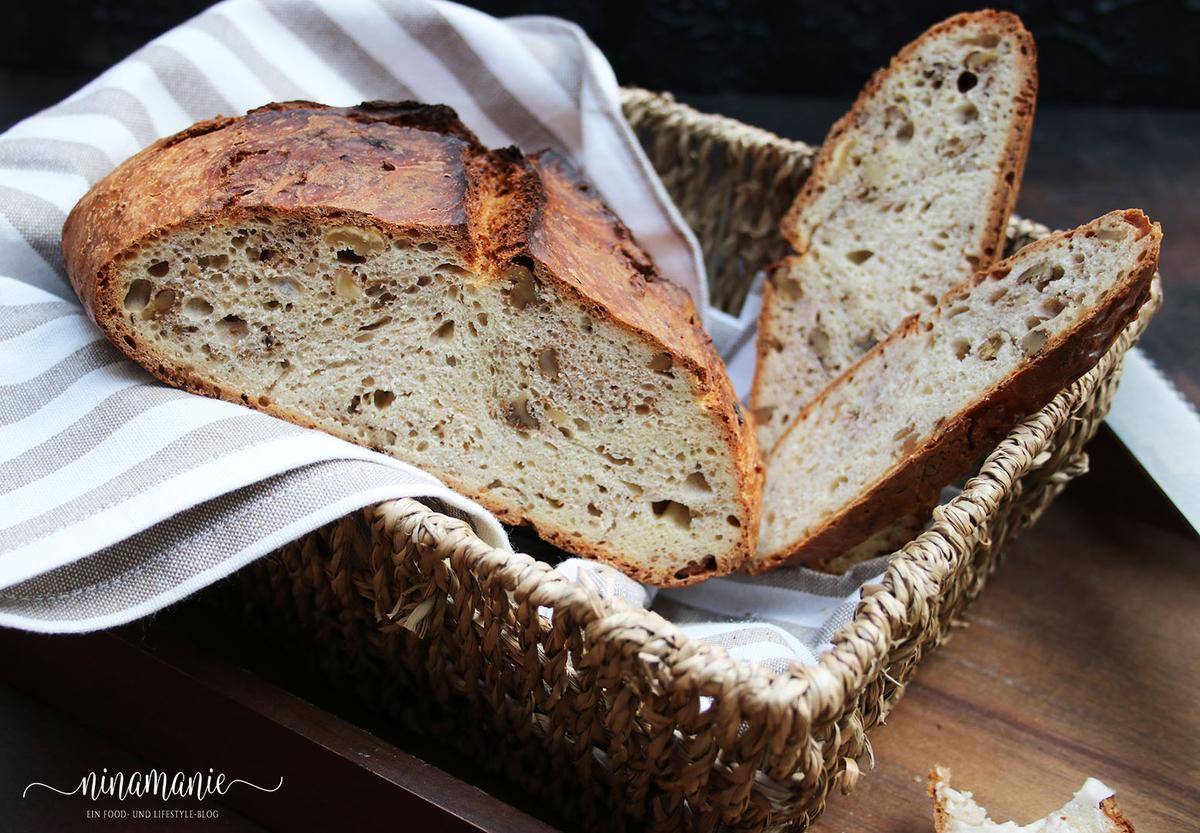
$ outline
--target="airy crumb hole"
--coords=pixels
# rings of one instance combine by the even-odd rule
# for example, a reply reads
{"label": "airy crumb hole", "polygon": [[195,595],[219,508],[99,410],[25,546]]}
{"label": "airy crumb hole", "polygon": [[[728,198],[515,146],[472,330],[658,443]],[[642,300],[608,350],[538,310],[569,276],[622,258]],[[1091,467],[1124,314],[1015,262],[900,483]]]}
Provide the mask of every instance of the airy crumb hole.
{"label": "airy crumb hole", "polygon": [[558,381],[560,370],[557,351],[553,348],[545,348],[539,352],[537,359],[539,368],[542,374],[551,381]]}
{"label": "airy crumb hole", "polygon": [[692,516],[690,508],[684,504],[669,500],[653,501],[651,505],[653,515],[673,523],[682,529],[690,528]]}
{"label": "airy crumb hole", "polygon": [[966,93],[977,85],[978,81],[978,77],[972,72],[968,71],[964,71],[958,75],[957,83],[957,87],[960,93]]}
{"label": "airy crumb hole", "polygon": [[711,493],[712,489],[710,485],[702,472],[695,472],[686,477],[685,484],[688,488],[701,493]]}
{"label": "airy crumb hole", "polygon": [[516,310],[523,310],[532,304],[537,304],[539,299],[538,284],[531,271],[527,268],[519,264],[511,264],[504,273],[504,277],[509,283],[505,294],[509,302]]}
{"label": "airy crumb hole", "polygon": [[1018,285],[1033,283],[1039,292],[1044,291],[1049,284],[1062,278],[1065,274],[1065,270],[1062,266],[1044,261],[1028,268],[1019,275],[1016,281]]}
{"label": "airy crumb hole", "polygon": [[132,313],[143,310],[149,303],[152,286],[148,280],[142,279],[135,279],[130,284],[124,299],[124,308]]}
{"label": "airy crumb hole", "polygon": [[396,397],[394,392],[386,390],[374,390],[372,397],[373,403],[377,409],[384,409],[390,406],[394,401]]}
{"label": "airy crumb hole", "polygon": [[537,418],[530,412],[528,395],[522,394],[509,402],[504,411],[505,420],[514,428],[526,430],[539,428],[540,424]]}
{"label": "airy crumb hole", "polygon": [[206,318],[213,313],[214,309],[212,305],[202,298],[194,297],[188,299],[183,306],[183,311],[186,317],[193,320],[200,320]]}
{"label": "airy crumb hole", "polygon": [[168,262],[164,261],[158,261],[148,266],[146,270],[151,276],[158,277],[164,277],[168,274],[169,268]]}
{"label": "airy crumb hole", "polygon": [[176,294],[173,290],[165,289],[157,292],[149,303],[145,307],[142,311],[142,317],[146,319],[159,316],[160,315],[173,307],[176,301]]}
{"label": "airy crumb hole", "polygon": [[249,328],[247,322],[241,318],[235,315],[228,315],[216,322],[216,331],[226,339],[238,339],[246,336],[249,332]]}
{"label": "airy crumb hole", "polygon": [[860,265],[870,259],[874,254],[874,252],[870,250],[861,249],[848,252],[846,258],[856,265]]}

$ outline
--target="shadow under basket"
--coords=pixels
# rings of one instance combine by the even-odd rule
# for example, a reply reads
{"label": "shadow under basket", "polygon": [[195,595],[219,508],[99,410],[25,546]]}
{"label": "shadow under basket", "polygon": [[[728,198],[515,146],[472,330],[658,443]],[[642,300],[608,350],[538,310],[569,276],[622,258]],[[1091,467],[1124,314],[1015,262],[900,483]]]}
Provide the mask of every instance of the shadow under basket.
{"label": "shadow under basket", "polygon": [[[1108,411],[1126,353],[1162,302],[1158,279],[1140,314],[1092,370],[1010,431],[954,499],[936,509],[929,529],[892,556],[883,580],[866,588],[856,614],[817,665],[777,673],[733,662],[723,649],[694,642],[657,614],[602,599],[528,555],[491,549],[463,522],[415,501],[398,500],[366,508],[318,530],[239,572],[211,593],[269,634],[303,646],[322,674],[375,709],[511,781],[583,828],[757,831],[809,825],[821,812],[831,789],[852,789],[870,756],[868,732],[892,710],[924,655],[939,644],[951,621],[980,590],[1012,536],[1032,523],[1067,483],[1088,467],[1084,447]],[[776,226],[808,173],[814,149],[723,117],[700,114],[665,95],[623,90],[624,111],[671,194],[703,245],[714,305],[737,310],[756,270],[784,254]],[[1014,220],[1009,229],[1009,251],[1046,232],[1031,222]]]}

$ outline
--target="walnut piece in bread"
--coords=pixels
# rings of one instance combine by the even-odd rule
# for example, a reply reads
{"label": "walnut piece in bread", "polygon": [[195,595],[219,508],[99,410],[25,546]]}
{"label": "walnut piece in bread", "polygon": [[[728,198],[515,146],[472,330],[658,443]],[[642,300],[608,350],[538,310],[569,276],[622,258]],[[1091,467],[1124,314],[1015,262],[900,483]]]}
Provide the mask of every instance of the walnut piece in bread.
{"label": "walnut piece in bread", "polygon": [[199,393],[228,399],[399,457],[432,473],[513,524],[531,524],[541,536],[564,549],[611,563],[640,581],[677,586],[731,572],[754,551],[762,470],[752,432],[687,293],[661,277],[627,230],[565,161],[549,152],[527,158],[514,150],[488,151],[446,107],[377,102],[341,109],[294,101],[198,124],[143,151],[98,183],[71,212],[64,229],[64,254],[75,291],[111,341],[161,380]]}

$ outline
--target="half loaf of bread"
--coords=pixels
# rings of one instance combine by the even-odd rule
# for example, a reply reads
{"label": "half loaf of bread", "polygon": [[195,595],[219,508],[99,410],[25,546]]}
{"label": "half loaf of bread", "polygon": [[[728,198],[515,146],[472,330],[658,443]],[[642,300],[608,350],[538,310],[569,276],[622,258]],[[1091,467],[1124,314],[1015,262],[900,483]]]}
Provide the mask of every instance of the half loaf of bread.
{"label": "half loaf of bread", "polygon": [[760,545],[750,569],[758,573],[792,559],[802,561],[829,559],[849,549],[913,508],[932,504],[941,488],[967,472],[1021,418],[1044,406],[1054,395],[1093,366],[1145,301],[1157,263],[1161,231],[1141,211],[1112,212],[1085,226],[1040,240],[951,290],[931,313],[910,318],[810,403],[768,456]]}
{"label": "half loaf of bread", "polygon": [[931,28],[871,79],[848,114],[835,124],[815,160],[813,171],[782,224],[782,232],[797,253],[771,270],[759,319],[758,360],[751,401],[761,447],[767,453],[799,412],[831,381],[887,335],[909,314],[930,309],[945,292],[1000,257],[1005,228],[1017,194],[1028,147],[1036,91],[1035,44],[1016,16],[988,11],[955,16]]}
{"label": "half loaf of bread", "polygon": [[636,579],[662,585],[687,584],[737,569],[755,548],[761,475],[754,439],[687,292],[662,278],[623,225],[559,156],[486,150],[447,107],[374,102],[345,110],[294,101],[202,123],[157,143],[118,167],[83,198],[65,222],[63,247],[71,279],[80,297],[111,341],[163,381],[237,402],[393,455],[431,472],[513,524],[531,524],[542,537],[571,552],[612,563]]}

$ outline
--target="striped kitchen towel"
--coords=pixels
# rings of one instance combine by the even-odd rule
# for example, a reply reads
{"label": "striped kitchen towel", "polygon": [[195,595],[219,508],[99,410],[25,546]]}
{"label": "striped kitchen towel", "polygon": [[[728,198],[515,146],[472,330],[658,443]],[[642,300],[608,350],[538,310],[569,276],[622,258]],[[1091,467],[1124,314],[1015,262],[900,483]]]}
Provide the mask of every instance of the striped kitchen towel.
{"label": "striped kitchen towel", "polygon": [[[508,542],[496,519],[426,474],[387,457],[226,402],[205,399],[161,385],[109,345],[80,310],[64,277],[60,230],[66,214],[92,183],[149,142],[213,115],[239,113],[270,101],[303,98],[342,106],[370,99],[416,99],[450,104],[490,146],[554,147],[579,163],[667,274],[688,288],[705,309],[700,252],[620,114],[617,83],[605,60],[576,26],[537,16],[502,21],[453,3],[394,0],[229,0],[155,40],[64,101],[0,135],[0,625],[67,633],[112,626],[160,609],[298,536],[363,505],[401,496],[418,497],[469,519],[487,542],[504,548]],[[798,569],[756,578],[735,577],[657,595],[607,568],[572,558],[559,567],[600,592],[651,605],[697,638],[723,646],[736,657],[781,668],[795,661],[812,662],[857,603],[860,586],[883,569],[875,562],[837,579]],[[744,345],[752,314],[737,320],[712,312],[708,317],[720,344]]]}

